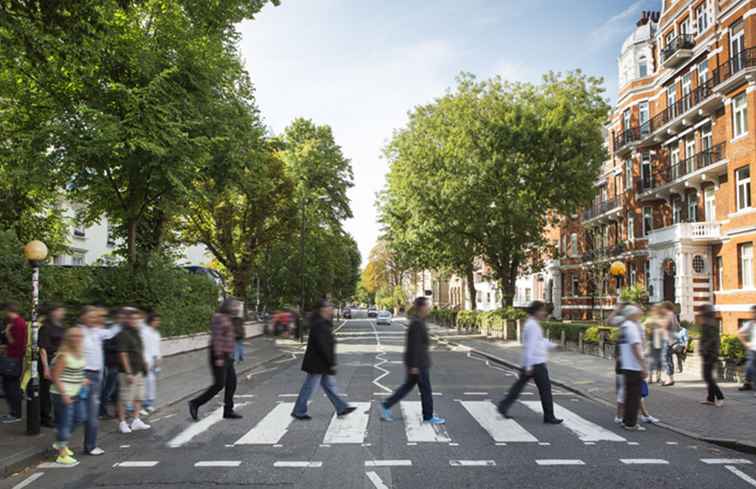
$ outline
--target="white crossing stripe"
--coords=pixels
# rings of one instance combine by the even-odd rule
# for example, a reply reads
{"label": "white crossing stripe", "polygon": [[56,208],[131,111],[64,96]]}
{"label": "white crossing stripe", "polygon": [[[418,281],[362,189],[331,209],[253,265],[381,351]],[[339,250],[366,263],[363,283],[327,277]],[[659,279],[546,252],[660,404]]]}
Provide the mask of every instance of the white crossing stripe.
{"label": "white crossing stripe", "polygon": [[294,406],[294,402],[283,402],[278,404],[254,427],[238,440],[233,445],[268,445],[278,444],[281,439],[287,432],[288,428],[292,421],[291,413]]}
{"label": "white crossing stripe", "polygon": [[584,461],[577,459],[539,459],[541,460],[536,460],[536,464],[540,466],[554,466],[577,465],[585,465]]}
{"label": "white crossing stripe", "polygon": [[[220,407],[197,422],[193,423],[187,428],[168,442],[168,446],[172,448],[180,447],[190,441],[198,435],[206,431],[215,424],[222,420],[224,408]],[[249,404],[245,402],[237,404],[236,407],[239,408]]]}
{"label": "white crossing stripe", "polygon": [[33,474],[13,487],[12,489],[22,489],[28,486],[44,475],[44,472],[38,472]]}
{"label": "white crossing stripe", "polygon": [[490,435],[497,442],[538,442],[537,438],[521,427],[515,420],[503,418],[498,412],[495,405],[489,401],[459,401],[462,405],[470,414]]}
{"label": "white crossing stripe", "polygon": [[621,463],[628,465],[666,465],[670,463],[667,460],[661,459],[647,459],[639,458],[637,459],[620,459]]}
{"label": "white crossing stripe", "polygon": [[739,459],[717,458],[705,458],[700,461],[706,464],[725,464],[729,465],[740,464],[751,464],[750,460],[744,459]]}
{"label": "white crossing stripe", "polygon": [[127,462],[122,462],[114,464],[113,467],[130,468],[148,468],[153,467],[158,465],[160,463],[157,461],[125,461]]}
{"label": "white crossing stripe", "polygon": [[[581,441],[604,441],[625,442],[626,439],[604,428],[581,417],[569,410],[555,403],[554,405],[555,417],[564,419],[564,426],[578,436]],[[532,401],[520,401],[534,412],[543,413],[542,407],[540,402]]]}
{"label": "white crossing stripe", "polygon": [[373,471],[368,471],[366,475],[376,489],[390,489],[381,479],[377,473]]}
{"label": "white crossing stripe", "polygon": [[406,435],[409,442],[440,442],[447,443],[451,441],[443,425],[433,425],[423,421],[422,413],[421,402],[409,401],[402,401],[400,404],[405,426]]}
{"label": "white crossing stripe", "polygon": [[412,466],[412,460],[369,460],[364,463],[366,467],[389,467],[408,466]]}
{"label": "white crossing stripe", "polygon": [[450,466],[495,466],[496,464],[494,460],[449,460]]}
{"label": "white crossing stripe", "polygon": [[334,414],[322,443],[325,444],[336,444],[363,443],[366,435],[369,418],[370,402],[357,402],[349,404],[357,409],[349,415],[340,417]]}
{"label": "white crossing stripe", "polygon": [[78,464],[76,465],[67,465],[59,464],[55,462],[44,462],[46,463],[42,463],[37,466],[38,469],[46,469],[73,468],[78,466]]}
{"label": "white crossing stripe", "polygon": [[742,480],[747,483],[756,488],[756,480],[738,469],[734,466],[728,465],[724,467]]}
{"label": "white crossing stripe", "polygon": [[274,467],[281,468],[318,468],[322,467],[322,462],[318,461],[317,462],[299,461],[278,461],[274,463]]}
{"label": "white crossing stripe", "polygon": [[464,392],[463,395],[476,396],[481,396],[488,395],[488,392]]}
{"label": "white crossing stripe", "polygon": [[200,461],[194,464],[195,467],[239,467],[242,462],[240,461],[222,461]]}

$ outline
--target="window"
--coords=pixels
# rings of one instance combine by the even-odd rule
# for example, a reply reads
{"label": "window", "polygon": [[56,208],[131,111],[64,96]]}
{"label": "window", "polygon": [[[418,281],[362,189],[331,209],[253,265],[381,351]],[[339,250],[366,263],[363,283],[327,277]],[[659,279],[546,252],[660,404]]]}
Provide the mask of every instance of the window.
{"label": "window", "polygon": [[714,222],[716,219],[716,210],[715,191],[714,187],[707,187],[704,193],[704,198],[705,222]]}
{"label": "window", "polygon": [[708,79],[708,60],[703,60],[698,65],[698,86],[704,85]]}
{"label": "window", "polygon": [[682,208],[681,203],[679,199],[674,199],[672,202],[672,224],[679,224],[682,220]]}
{"label": "window", "polygon": [[696,255],[693,257],[692,264],[693,268],[695,272],[699,274],[703,272],[705,267],[705,263],[703,257],[700,255]]}
{"label": "window", "polygon": [[634,217],[635,216],[630,213],[628,213],[627,218],[627,241],[631,241],[635,239],[634,224]]}
{"label": "window", "polygon": [[646,287],[649,291],[649,295],[651,295],[650,286],[650,260],[645,260],[644,263],[644,283]]}
{"label": "window", "polygon": [[709,0],[698,6],[695,11],[695,14],[697,22],[697,31],[699,35],[708,29],[709,25]]}
{"label": "window", "polygon": [[637,281],[637,272],[636,267],[634,263],[630,263],[629,268],[628,266],[629,272],[629,285],[631,286],[635,286]]}
{"label": "window", "polygon": [[578,255],[578,240],[577,235],[576,233],[572,233],[570,237],[571,242],[570,245],[570,255],[574,257]]}
{"label": "window", "polygon": [[740,288],[753,288],[754,284],[753,279],[753,247],[752,243],[744,243],[739,245],[738,246],[739,266]]}
{"label": "window", "polygon": [[649,123],[649,105],[647,101],[639,102],[639,124],[641,135],[645,135],[649,134],[650,130]]}
{"label": "window", "polygon": [[633,176],[632,159],[627,159],[625,162],[625,190],[632,190],[632,182]]}
{"label": "window", "polygon": [[525,302],[528,303],[530,303],[532,294],[531,288],[525,288],[524,291]]}
{"label": "window", "polygon": [[691,73],[690,71],[684,75],[681,82],[682,94],[681,102],[682,102],[681,112],[685,112],[691,108],[691,96],[690,98],[692,82]]}
{"label": "window", "polygon": [[651,172],[651,168],[650,155],[648,151],[644,151],[642,154],[641,171],[641,176],[642,180],[643,188],[646,189],[651,187],[651,181],[652,177]]}
{"label": "window", "polygon": [[692,192],[687,195],[687,218],[688,222],[697,222],[698,218],[697,209],[698,209],[697,194],[696,192]]}
{"label": "window", "polygon": [[491,302],[491,293],[489,292],[487,292],[486,297],[486,301],[489,305]]}
{"label": "window", "polygon": [[752,207],[751,206],[750,172],[750,166],[745,166],[735,171],[736,177],[736,193],[737,209],[738,211]]}
{"label": "window", "polygon": [[614,176],[614,196],[616,197],[620,194],[622,190],[622,185],[621,176],[622,175],[618,174]]}
{"label": "window", "polygon": [[701,143],[701,147],[702,151],[709,150],[712,146],[712,127],[710,123],[703,125],[700,131]]}
{"label": "window", "polygon": [[747,123],[747,103],[746,92],[734,97],[732,106],[733,114],[733,137],[736,138],[745,134],[748,130]]}
{"label": "window", "polygon": [[72,265],[77,266],[83,266],[85,265],[84,258],[82,255],[76,255],[72,256]]}
{"label": "window", "polygon": [[691,22],[691,21],[690,17],[687,17],[679,26],[679,31],[681,35],[690,34],[692,33]]}
{"label": "window", "polygon": [[627,108],[623,113],[623,130],[626,131],[630,129],[631,119],[631,113],[630,108]]}
{"label": "window", "polygon": [[744,37],[743,20],[740,19],[734,23],[730,29],[730,65],[731,73],[735,73],[744,67]]}
{"label": "window", "polygon": [[670,163],[672,175],[672,179],[675,180],[681,177],[682,173],[679,164],[680,160],[680,156],[679,147],[675,144],[670,153]]}
{"label": "window", "polygon": [[674,40],[676,36],[676,34],[674,30],[672,30],[667,33],[665,37],[665,46],[670,46]]}
{"label": "window", "polygon": [[53,264],[59,266],[61,266],[65,264],[65,256],[61,255],[60,255],[53,257]]}
{"label": "window", "polygon": [[676,117],[676,106],[675,108],[676,100],[676,94],[675,87],[674,83],[667,87],[667,108],[669,112],[669,117]]}
{"label": "window", "polygon": [[577,273],[573,273],[572,276],[572,296],[576,297],[580,295],[579,279]]}
{"label": "window", "polygon": [[638,73],[640,78],[646,77],[648,74],[648,62],[646,56],[640,56],[638,63]]}
{"label": "window", "polygon": [[643,236],[647,236],[653,229],[653,212],[651,207],[643,207],[643,228],[642,230]]}
{"label": "window", "polygon": [[86,237],[86,233],[85,228],[82,224],[78,222],[74,224],[73,231],[72,230],[73,234],[74,237],[82,239]]}
{"label": "window", "polygon": [[107,239],[106,243],[108,247],[113,247],[115,244],[115,238],[114,229],[112,224],[108,222],[107,225]]}
{"label": "window", "polygon": [[724,290],[723,273],[723,260],[721,256],[717,256],[715,261],[717,270],[717,290]]}

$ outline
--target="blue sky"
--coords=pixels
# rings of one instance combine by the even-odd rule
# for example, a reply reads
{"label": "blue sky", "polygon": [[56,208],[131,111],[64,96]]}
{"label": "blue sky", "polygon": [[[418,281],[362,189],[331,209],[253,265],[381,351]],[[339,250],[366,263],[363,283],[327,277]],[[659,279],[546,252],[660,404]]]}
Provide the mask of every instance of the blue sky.
{"label": "blue sky", "polygon": [[382,189],[388,164],[381,156],[381,149],[395,128],[403,126],[408,109],[429,101],[454,84],[455,75],[464,70],[483,78],[498,74],[510,80],[538,81],[544,72],[576,69],[605,78],[608,98],[614,100],[617,89],[617,58],[622,41],[633,30],[642,10],[660,10],[661,0],[403,0],[282,0],[281,7],[267,6],[254,21],[242,23],[241,51],[256,87],[258,103],[269,127],[278,134],[298,115],[331,125],[338,143],[352,162],[356,186],[349,192],[355,217],[345,225],[359,243],[364,262],[379,233],[374,203],[376,193]]}

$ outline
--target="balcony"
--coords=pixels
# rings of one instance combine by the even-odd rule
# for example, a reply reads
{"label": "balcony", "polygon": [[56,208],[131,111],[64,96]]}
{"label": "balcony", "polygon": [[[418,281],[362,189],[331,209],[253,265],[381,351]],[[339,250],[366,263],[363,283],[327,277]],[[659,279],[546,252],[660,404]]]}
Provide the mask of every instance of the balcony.
{"label": "balcony", "polygon": [[597,219],[599,223],[605,220],[611,220],[614,216],[620,212],[623,204],[623,200],[620,195],[611,199],[595,202],[592,207],[585,209],[582,214],[582,218],[583,222],[589,222]]}
{"label": "balcony", "polygon": [[703,150],[685,159],[674,165],[670,165],[663,169],[655,172],[650,176],[638,178],[636,185],[636,189],[638,201],[666,198],[673,193],[679,193],[682,187],[690,187],[705,181],[713,180],[714,178],[726,173],[725,142],[722,142]]}
{"label": "balcony", "polygon": [[667,43],[667,44],[661,51],[661,64],[666,68],[672,68],[677,66],[691,57],[693,53],[693,49],[695,45],[694,36],[690,34],[680,34]]}
{"label": "balcony", "polygon": [[717,67],[712,78],[715,82],[716,89],[717,93],[724,94],[736,87],[746,79],[746,75],[756,73],[756,46],[742,50]]}
{"label": "balcony", "polygon": [[658,246],[671,243],[683,241],[699,243],[708,243],[720,241],[720,224],[717,222],[692,222],[690,223],[680,223],[653,231],[648,234],[648,243],[649,247]]}
{"label": "balcony", "polygon": [[587,263],[595,261],[599,262],[612,259],[627,251],[626,245],[622,241],[613,246],[592,249],[584,253],[581,257],[582,262]]}
{"label": "balcony", "polygon": [[621,132],[614,138],[613,145],[614,152],[619,154],[632,149],[631,144],[640,141],[643,132],[636,126],[627,129]]}

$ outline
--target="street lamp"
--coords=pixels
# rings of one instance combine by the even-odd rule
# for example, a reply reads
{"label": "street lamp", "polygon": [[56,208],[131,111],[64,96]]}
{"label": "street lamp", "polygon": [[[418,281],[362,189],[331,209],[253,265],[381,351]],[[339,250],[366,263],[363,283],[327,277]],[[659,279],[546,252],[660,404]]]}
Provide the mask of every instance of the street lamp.
{"label": "street lamp", "polygon": [[24,248],[24,254],[32,269],[32,297],[31,320],[32,333],[31,338],[31,376],[27,391],[27,435],[35,435],[40,433],[40,410],[38,362],[39,357],[38,340],[38,327],[37,314],[39,294],[39,269],[40,263],[47,259],[48,249],[43,242],[35,240],[28,243]]}

